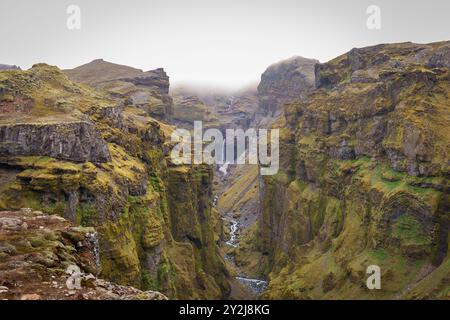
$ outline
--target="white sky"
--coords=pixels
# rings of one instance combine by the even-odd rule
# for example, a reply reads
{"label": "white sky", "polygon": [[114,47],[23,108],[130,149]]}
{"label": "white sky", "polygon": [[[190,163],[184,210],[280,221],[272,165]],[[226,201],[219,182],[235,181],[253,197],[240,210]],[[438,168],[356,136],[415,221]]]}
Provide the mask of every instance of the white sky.
{"label": "white sky", "polygon": [[[147,70],[162,67],[168,72],[172,84],[186,83],[235,88],[257,81],[267,66],[282,59],[297,55],[327,61],[353,48],[381,43],[410,41],[423,43],[450,39],[450,0],[413,1],[409,0],[316,0],[312,1],[278,0],[109,0],[0,0],[0,63],[19,65],[23,68],[29,68],[33,63],[44,62],[64,68],[71,68],[98,58]],[[382,30],[369,30],[366,26],[366,8],[373,3],[381,8]],[[81,12],[81,30],[68,30],[66,26],[66,7],[71,4],[79,5]]]}

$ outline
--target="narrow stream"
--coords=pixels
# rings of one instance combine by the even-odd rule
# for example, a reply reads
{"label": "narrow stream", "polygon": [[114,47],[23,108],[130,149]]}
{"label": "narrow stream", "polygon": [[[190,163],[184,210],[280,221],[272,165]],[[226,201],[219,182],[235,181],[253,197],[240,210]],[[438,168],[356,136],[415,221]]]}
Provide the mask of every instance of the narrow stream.
{"label": "narrow stream", "polygon": [[[243,284],[248,290],[250,292],[254,295],[258,296],[262,294],[267,287],[268,283],[264,279],[249,278],[240,272],[234,261],[234,259],[228,256],[227,259],[235,265],[235,269],[237,270],[239,275],[236,278],[239,282]],[[238,234],[240,226],[239,222],[235,218],[230,218],[230,220],[225,220],[229,222],[230,233],[230,237],[226,244],[231,247],[236,248],[239,246]]]}
{"label": "narrow stream", "polygon": [[[262,279],[249,278],[244,274],[240,271],[235,262],[234,257],[227,254],[225,258],[233,264],[236,271],[237,271],[238,275],[236,278],[240,283],[244,285],[251,294],[257,296],[261,295],[265,290],[267,288],[268,282]],[[229,239],[225,242],[228,247],[235,248],[239,248],[239,243],[238,234],[241,227],[239,221],[229,214],[228,214],[222,219],[229,224],[230,235]],[[228,168],[229,164],[227,161],[225,164],[217,168],[222,175],[223,180],[228,174]],[[213,207],[216,207],[220,196],[216,194],[213,199]],[[245,156],[245,152],[239,157]]]}
{"label": "narrow stream", "polygon": [[268,284],[266,280],[247,278],[238,276],[236,279],[247,287],[249,291],[258,296],[262,294],[265,290],[266,289]]}
{"label": "narrow stream", "polygon": [[226,244],[231,247],[235,247],[234,248],[238,247],[237,233],[238,229],[239,222],[235,220],[232,220],[231,219],[229,229],[230,227],[230,237],[228,241],[226,241]]}

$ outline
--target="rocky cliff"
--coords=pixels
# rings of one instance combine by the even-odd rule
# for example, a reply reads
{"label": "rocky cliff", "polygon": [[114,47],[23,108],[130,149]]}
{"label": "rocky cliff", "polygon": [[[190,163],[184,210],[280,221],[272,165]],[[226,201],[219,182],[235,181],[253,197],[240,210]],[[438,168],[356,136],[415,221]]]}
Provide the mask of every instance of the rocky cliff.
{"label": "rocky cliff", "polygon": [[292,101],[304,98],[314,87],[314,65],[320,61],[313,59],[308,59],[300,57],[292,57],[292,58],[281,61],[268,67],[261,76],[261,80],[258,86],[258,91],[259,105],[261,116],[277,117],[283,110],[283,104]]}
{"label": "rocky cliff", "polygon": [[0,64],[0,70],[20,70],[20,67],[16,66],[17,65],[12,65]]}
{"label": "rocky cliff", "polygon": [[109,93],[70,81],[65,74],[55,67],[39,64],[26,71],[0,71],[0,144],[2,152],[0,158],[0,209],[9,210],[27,207],[63,217],[76,224],[97,229],[99,241],[100,275],[107,280],[148,290],[160,291],[172,298],[220,298],[227,294],[226,272],[223,261],[217,251],[215,231],[211,226],[217,223],[216,212],[211,209],[210,194],[212,175],[210,168],[201,166],[179,167],[171,165],[169,154],[172,127],[149,116],[147,110],[129,100],[115,97]]}
{"label": "rocky cliff", "polygon": [[191,129],[193,128],[194,121],[201,121],[205,123],[216,120],[211,114],[204,102],[200,100],[197,96],[193,95],[182,95],[178,94],[174,96],[174,110],[173,119],[174,123],[179,127],[185,127]]}
{"label": "rocky cliff", "polygon": [[[425,45],[409,43],[383,45],[353,50],[327,63],[315,65],[316,89],[303,99],[287,104],[284,117],[276,125],[282,128],[281,162],[283,167],[277,175],[265,177],[261,182],[263,208],[259,223],[257,246],[268,258],[265,269],[270,281],[265,298],[319,299],[334,298],[449,298],[450,267],[448,259],[450,214],[448,187],[449,178],[450,124],[450,76],[449,61],[450,43],[444,42]],[[381,290],[369,290],[366,286],[366,267],[377,264],[381,270]]]}
{"label": "rocky cliff", "polygon": [[0,211],[0,299],[38,300],[71,300],[75,299],[88,300],[156,300],[167,299],[164,295],[153,291],[143,291],[130,287],[118,285],[96,277],[99,271],[99,252],[97,231],[90,227],[75,227],[63,218],[57,215],[49,215],[40,211],[34,211],[28,208],[24,208],[19,211]]}
{"label": "rocky cliff", "polygon": [[3,156],[20,156],[39,155],[77,162],[91,162],[100,163],[110,161],[111,159],[106,143],[101,139],[92,121],[75,121],[53,122],[49,121],[44,124],[40,123],[27,122],[23,123],[7,123],[4,120],[0,127],[0,154]]}
{"label": "rocky cliff", "polygon": [[255,125],[256,115],[258,111],[258,99],[256,90],[253,88],[249,88],[227,94],[223,93],[207,94],[202,97],[206,104],[211,107],[213,113],[218,120],[215,124],[223,129],[230,128],[237,128],[246,129],[251,126]]}
{"label": "rocky cliff", "polygon": [[173,104],[172,99],[169,95],[169,78],[166,73],[162,68],[144,72],[142,70],[129,67],[108,62],[101,59],[97,59],[89,63],[70,70],[64,70],[69,77],[73,81],[87,84],[97,89],[106,90],[112,97],[125,99],[127,103],[132,104],[144,110],[151,116],[160,120],[170,121],[173,111]]}

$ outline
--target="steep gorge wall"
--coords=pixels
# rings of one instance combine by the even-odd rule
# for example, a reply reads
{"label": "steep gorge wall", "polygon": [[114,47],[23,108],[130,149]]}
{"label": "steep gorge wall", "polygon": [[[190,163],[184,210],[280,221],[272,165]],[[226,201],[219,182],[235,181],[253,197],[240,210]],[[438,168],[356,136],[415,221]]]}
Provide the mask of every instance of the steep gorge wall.
{"label": "steep gorge wall", "polygon": [[310,91],[314,89],[314,65],[320,61],[313,59],[309,59],[301,57],[293,57],[274,64],[268,67],[261,76],[261,80],[258,86],[259,109],[262,117],[278,117],[283,111],[283,104],[305,98]]}
{"label": "steep gorge wall", "polygon": [[[202,298],[221,298],[227,294],[226,272],[223,261],[217,251],[215,229],[210,227],[216,220],[216,212],[211,210],[209,192],[212,181],[212,171],[201,166],[185,167],[172,166],[168,155],[171,148],[168,138],[173,128],[148,116],[148,112],[125,97],[118,98],[72,82],[57,68],[44,65],[37,65],[26,71],[6,71],[0,73],[0,87],[2,91],[0,98],[0,128],[7,131],[17,123],[22,123],[34,133],[45,132],[46,135],[35,135],[35,139],[18,139],[26,153],[10,149],[0,156],[0,209],[17,209],[27,207],[62,216],[82,226],[94,226],[99,231],[101,275],[108,280],[149,290],[161,291],[171,298],[197,299]],[[72,127],[87,122],[93,127],[84,140],[82,133],[76,135],[83,143],[73,143],[70,152],[53,153],[54,142],[70,139]],[[93,148],[95,152],[90,154],[105,154],[99,158],[80,158],[83,148]],[[13,134],[4,134],[0,144],[12,142]]]}
{"label": "steep gorge wall", "polygon": [[[277,175],[265,177],[262,181],[262,212],[259,224],[257,243],[261,252],[269,256],[265,269],[270,281],[265,298],[448,298],[450,272],[448,255],[449,211],[448,181],[449,177],[450,72],[446,58],[450,48],[448,43],[421,45],[404,43],[356,49],[327,63],[315,65],[317,88],[307,99],[288,104],[285,111],[286,129],[282,131],[281,160],[283,168]],[[369,265],[379,265],[382,273],[382,290],[368,290],[365,284],[367,278],[366,269]]]}

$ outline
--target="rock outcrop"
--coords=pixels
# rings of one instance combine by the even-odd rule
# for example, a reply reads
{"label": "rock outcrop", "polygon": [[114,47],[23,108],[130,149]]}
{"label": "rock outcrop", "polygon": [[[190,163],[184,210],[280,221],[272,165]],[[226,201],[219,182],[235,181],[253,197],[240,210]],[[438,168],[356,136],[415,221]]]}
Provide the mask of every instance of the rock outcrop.
{"label": "rock outcrop", "polygon": [[0,299],[31,300],[71,300],[75,299],[90,300],[159,300],[167,298],[159,292],[149,291],[142,291],[132,287],[122,286],[96,277],[100,270],[99,259],[98,234],[93,228],[81,227],[75,227],[66,220],[56,215],[49,215],[40,211],[34,211],[28,208],[24,208],[18,211],[0,211]]}
{"label": "rock outcrop", "polygon": [[162,68],[144,72],[142,70],[129,67],[108,62],[101,59],[98,59],[91,62],[73,69],[64,71],[71,80],[78,82],[85,83],[95,88],[107,91],[112,97],[124,99],[124,104],[131,104],[144,110],[151,116],[160,120],[170,121],[173,113],[173,104],[172,99],[169,95],[169,78],[166,73]]}
{"label": "rock outcrop", "polygon": [[12,65],[0,64],[0,70],[21,70],[21,68],[15,65]]}
{"label": "rock outcrop", "polygon": [[[321,299],[352,298],[385,299],[410,297],[423,298],[448,298],[450,273],[448,266],[449,198],[448,194],[450,137],[450,70],[446,64],[447,42],[424,45],[408,43],[381,45],[353,50],[327,63],[315,65],[316,89],[304,99],[287,104],[284,118],[277,125],[282,128],[281,155],[282,170],[276,175],[264,177],[261,182],[263,208],[260,220],[257,241],[260,251],[267,254],[268,260],[265,267],[270,282],[264,298]],[[366,267],[377,264],[381,269],[381,290],[369,290],[366,286]]]}
{"label": "rock outcrop", "polygon": [[261,80],[258,86],[259,107],[263,117],[264,116],[277,117],[283,110],[283,104],[304,98],[314,87],[314,65],[320,62],[314,59],[308,59],[300,57],[293,57],[289,59],[281,61],[268,67],[265,72],[261,75]]}
{"label": "rock outcrop", "polygon": [[100,136],[93,123],[89,121],[75,121],[71,122],[53,123],[48,122],[44,123],[24,123],[2,124],[0,121],[0,154],[3,156],[47,156],[59,159],[77,162],[92,162],[99,163],[111,161],[111,157],[105,141]]}
{"label": "rock outcrop", "polygon": [[207,107],[197,96],[193,95],[176,95],[174,98],[174,110],[173,119],[174,123],[178,126],[193,128],[194,121],[200,121],[205,122],[211,120],[210,116],[210,112]]}
{"label": "rock outcrop", "polygon": [[[219,221],[210,204],[210,189],[212,182],[212,175],[209,169],[202,166],[182,167],[173,166],[170,160],[171,143],[169,137],[174,128],[149,116],[145,108],[123,98],[70,81],[66,75],[55,67],[39,64],[26,71],[0,71],[0,119],[2,131],[1,144],[9,146],[0,156],[0,210],[11,210],[26,207],[60,216],[78,225],[97,228],[99,242],[100,276],[108,281],[141,289],[159,291],[172,298],[196,299],[203,298],[221,298],[229,292],[225,264],[218,251],[214,228],[209,227]],[[32,152],[18,152],[26,147],[34,148]],[[136,79],[135,75],[125,74],[125,78]],[[62,150],[58,141],[63,143]]]}
{"label": "rock outcrop", "polygon": [[251,88],[231,93],[233,94],[213,94],[203,97],[203,100],[212,108],[214,116],[218,119],[214,125],[221,127],[223,131],[229,128],[235,128],[246,129],[251,126],[256,126],[256,115],[258,111],[258,99],[256,89]]}

